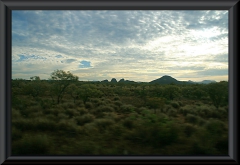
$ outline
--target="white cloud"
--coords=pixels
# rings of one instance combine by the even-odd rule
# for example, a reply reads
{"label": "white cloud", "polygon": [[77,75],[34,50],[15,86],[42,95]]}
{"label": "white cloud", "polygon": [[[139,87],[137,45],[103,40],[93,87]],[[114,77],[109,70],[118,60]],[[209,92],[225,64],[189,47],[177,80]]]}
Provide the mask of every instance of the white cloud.
{"label": "white cloud", "polygon": [[[201,69],[205,68],[212,69],[228,69],[227,59],[228,53],[228,11],[114,11],[13,11],[12,42],[12,53],[13,77],[21,76],[29,77],[27,70],[32,70],[31,74],[40,75],[47,77],[46,72],[50,74],[53,70],[58,69],[69,70],[81,77],[87,79],[96,79],[97,76],[100,80],[113,77],[118,78],[122,78],[139,81],[150,81],[167,74],[177,78],[187,74],[192,75]],[[92,68],[79,68],[80,61],[90,61]],[[35,55],[43,58],[29,58],[23,61],[19,60],[19,55],[29,56]],[[39,68],[45,66],[44,72]],[[176,72],[175,67],[182,69]],[[61,55],[61,58],[57,58],[56,55]]]}

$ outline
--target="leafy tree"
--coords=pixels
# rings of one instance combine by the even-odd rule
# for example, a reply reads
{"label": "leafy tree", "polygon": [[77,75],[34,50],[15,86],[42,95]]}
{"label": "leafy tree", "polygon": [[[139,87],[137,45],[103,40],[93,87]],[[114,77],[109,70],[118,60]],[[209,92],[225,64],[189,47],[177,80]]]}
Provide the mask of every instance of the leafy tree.
{"label": "leafy tree", "polygon": [[35,77],[30,77],[31,81],[32,82],[27,82],[27,83],[24,87],[24,93],[32,96],[33,98],[37,99],[39,96],[44,94],[45,84],[42,82],[41,81],[39,76],[33,76]]}
{"label": "leafy tree", "polygon": [[57,103],[59,104],[62,99],[64,95],[64,93],[66,89],[70,84],[71,82],[75,82],[78,81],[78,76],[73,75],[73,74],[68,71],[69,72],[66,72],[62,70],[55,70],[55,71],[51,73],[50,81],[51,80],[53,80],[53,86],[52,91],[56,96],[57,94]]}
{"label": "leafy tree", "polygon": [[89,98],[94,97],[100,97],[104,94],[99,90],[97,89],[95,85],[85,84],[84,84],[80,86],[78,90],[79,94],[79,99],[80,97],[83,101],[85,105],[86,103],[89,99]]}
{"label": "leafy tree", "polygon": [[224,98],[225,100],[227,96],[228,98],[228,88],[227,83],[223,82],[219,82],[221,83],[212,83],[208,84],[207,89],[208,94],[214,106],[218,109],[220,105],[224,100]]}
{"label": "leafy tree", "polygon": [[76,102],[76,98],[77,99],[80,97],[81,91],[76,85],[77,84],[71,84],[70,86],[69,84],[68,91],[68,92],[74,100],[74,104]]}
{"label": "leafy tree", "polygon": [[38,76],[29,77],[31,78],[29,79],[33,81],[34,80],[35,80],[39,81],[40,79],[40,77]]}
{"label": "leafy tree", "polygon": [[147,104],[146,102],[147,106],[150,106],[148,107],[153,108],[155,113],[156,113],[156,109],[160,108],[162,110],[164,107],[165,103],[165,99],[163,98],[153,97],[151,98],[147,98]]}
{"label": "leafy tree", "polygon": [[169,85],[165,86],[163,93],[164,95],[163,96],[168,99],[171,100],[172,100],[180,95],[180,88],[178,86],[174,85]]}

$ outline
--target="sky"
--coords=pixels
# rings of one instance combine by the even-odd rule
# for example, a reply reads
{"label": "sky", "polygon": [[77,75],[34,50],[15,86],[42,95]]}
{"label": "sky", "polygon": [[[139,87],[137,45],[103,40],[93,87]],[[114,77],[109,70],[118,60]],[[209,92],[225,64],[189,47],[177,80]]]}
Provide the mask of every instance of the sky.
{"label": "sky", "polygon": [[169,75],[178,80],[183,81],[200,81],[205,80],[228,81],[228,10],[12,10],[12,79],[18,78],[29,79],[33,76],[38,76],[42,79],[49,79],[52,72],[58,69],[70,72],[79,77],[79,81],[101,81],[106,79],[110,80],[115,77],[118,81],[123,78],[127,80],[147,82],[157,79],[165,75]]}

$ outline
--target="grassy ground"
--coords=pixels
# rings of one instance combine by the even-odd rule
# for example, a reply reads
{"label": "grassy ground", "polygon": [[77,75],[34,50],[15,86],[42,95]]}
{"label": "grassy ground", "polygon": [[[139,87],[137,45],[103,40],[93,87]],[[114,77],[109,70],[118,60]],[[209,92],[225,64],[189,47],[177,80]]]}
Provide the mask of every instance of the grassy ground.
{"label": "grassy ground", "polygon": [[16,95],[15,102],[12,107],[12,154],[15,155],[228,155],[228,106],[221,106],[217,109],[208,101],[185,99],[180,99],[168,101],[162,106],[153,108],[145,103],[144,99],[130,95],[126,96],[117,95],[113,96],[103,96],[100,98],[91,98],[84,104],[80,98],[74,103],[69,95],[63,98],[64,103],[58,104],[53,104],[50,97],[41,97],[37,100],[28,95]]}

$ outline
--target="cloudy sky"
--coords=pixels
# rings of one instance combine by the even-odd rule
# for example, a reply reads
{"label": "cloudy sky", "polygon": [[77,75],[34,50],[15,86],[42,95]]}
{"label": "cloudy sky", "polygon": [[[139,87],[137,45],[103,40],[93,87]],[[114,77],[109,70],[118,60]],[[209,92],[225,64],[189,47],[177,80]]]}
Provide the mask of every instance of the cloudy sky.
{"label": "cloudy sky", "polygon": [[221,81],[222,80],[228,80],[228,10],[209,11],[205,10],[199,11],[189,10],[185,11],[175,10],[172,11],[168,10],[162,11],[152,10],[131,10],[127,11],[121,10],[117,11],[111,10],[106,11],[100,10],[59,11],[35,10],[12,10],[12,79],[21,78],[28,79],[33,76],[40,76],[41,79],[48,79],[53,71],[58,69],[69,71],[75,75],[79,76],[79,80],[100,80],[116,78],[118,82],[122,78],[128,80],[148,82],[166,75],[170,75],[178,80],[190,80],[194,81],[211,80]]}

